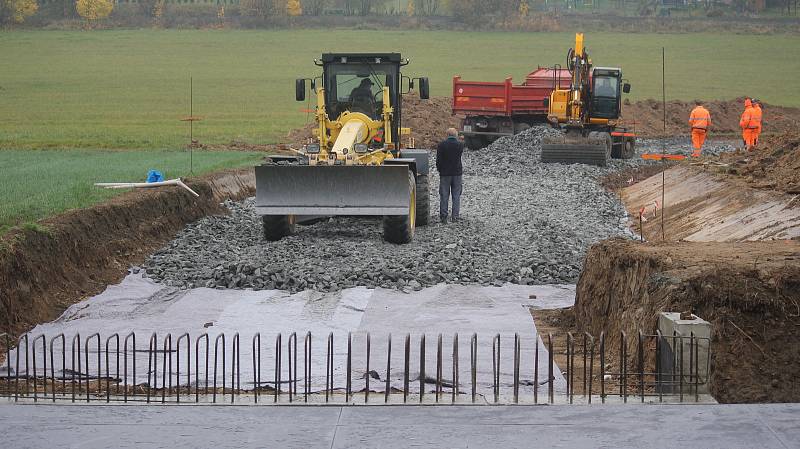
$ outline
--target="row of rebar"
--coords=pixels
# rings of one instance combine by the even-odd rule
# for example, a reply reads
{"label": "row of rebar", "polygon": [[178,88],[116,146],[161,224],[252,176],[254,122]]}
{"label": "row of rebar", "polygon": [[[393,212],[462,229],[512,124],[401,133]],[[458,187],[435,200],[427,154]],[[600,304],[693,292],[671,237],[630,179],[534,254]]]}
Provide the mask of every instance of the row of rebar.
{"label": "row of rebar", "polygon": [[[298,395],[298,334],[290,333],[286,342],[287,379],[283,379],[283,334],[275,335],[274,375],[271,381],[262,379],[262,336],[257,332],[252,338],[252,389],[241,389],[241,348],[239,332],[232,335],[228,358],[225,333],[216,334],[211,355],[211,337],[204,333],[194,340],[194,373],[192,369],[192,338],[185,332],[175,339],[168,333],[160,342],[156,333],[150,335],[147,350],[137,349],[135,331],[121,337],[117,332],[107,337],[103,348],[101,334],[93,333],[82,341],[79,333],[72,337],[69,358],[67,352],[67,337],[62,333],[52,337],[21,335],[16,344],[13,371],[10,338],[6,333],[6,360],[5,375],[0,378],[0,397],[18,399],[123,402],[135,401],[152,402],[221,402],[247,396],[257,403],[270,394],[273,403],[283,402],[284,394],[290,403],[300,401],[307,404],[314,395],[324,396],[324,403],[335,401],[342,390],[334,385],[334,333],[329,333],[326,340],[325,391],[313,390],[312,334],[308,331],[304,338],[303,395]],[[581,376],[580,394],[590,403],[597,392],[602,403],[610,396],[617,396],[625,403],[632,395],[644,402],[646,397],[656,397],[663,402],[665,394],[683,403],[685,392],[697,401],[708,380],[710,339],[676,334],[670,336],[637,334],[635,360],[629,360],[627,334],[619,332],[618,370],[607,371],[605,332],[596,339],[587,333],[577,336],[567,332],[565,365],[566,399],[572,404],[576,391],[576,376]],[[402,391],[391,386],[392,362],[392,335],[387,336],[383,403],[389,403],[393,394],[402,394],[402,403],[409,403],[410,394],[418,394],[417,402],[424,402],[427,383],[434,383],[433,395],[436,403],[444,401],[449,389],[450,403],[457,403],[463,394],[473,404],[482,396],[482,402],[505,403],[500,367],[501,337],[496,333],[492,340],[492,395],[484,398],[478,391],[478,335],[473,333],[470,339],[470,375],[467,392],[462,392],[459,364],[459,334],[452,337],[451,380],[444,379],[445,365],[443,334],[437,335],[435,380],[426,375],[426,335],[419,335],[419,391],[411,392],[411,335],[406,333],[403,345]],[[552,333],[542,339],[536,336],[533,351],[533,379],[523,384],[532,387],[532,403],[539,403],[540,386],[547,383],[547,402],[555,403],[556,366]],[[361,373],[361,367],[353,368],[353,334],[348,332],[347,343],[344,400],[349,404],[357,393],[363,393],[365,403],[370,402],[372,370],[372,342],[370,334],[365,334],[364,390],[353,391],[353,372]],[[513,345],[512,404],[531,398],[521,398],[521,377],[522,339],[515,333]],[[137,385],[137,354],[147,355],[147,381]],[[540,381],[540,341],[547,352],[547,378]],[[90,349],[97,351],[96,366],[90,366]],[[56,376],[57,347],[60,351],[60,376]],[[684,347],[688,344],[689,362],[685,371]],[[42,354],[42,371],[37,365],[37,348]],[[607,384],[615,377],[617,388],[612,390]],[[648,349],[648,340],[655,340],[654,351]],[[583,359],[580,368],[576,366],[576,355]],[[595,363],[601,375],[595,377]],[[180,363],[185,350],[185,364]],[[647,362],[652,354],[655,363]]]}

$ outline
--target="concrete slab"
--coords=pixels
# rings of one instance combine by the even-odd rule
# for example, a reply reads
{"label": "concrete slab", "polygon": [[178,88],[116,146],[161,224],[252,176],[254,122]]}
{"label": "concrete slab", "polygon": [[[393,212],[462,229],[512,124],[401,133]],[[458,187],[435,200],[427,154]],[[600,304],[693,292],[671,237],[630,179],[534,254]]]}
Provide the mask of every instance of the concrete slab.
{"label": "concrete slab", "polygon": [[[794,195],[752,188],[736,183],[725,182],[715,177],[713,173],[703,172],[684,166],[669,168],[665,173],[666,183],[665,198],[667,227],[670,238],[701,242],[714,241],[735,242],[780,239],[791,239],[800,236],[800,209],[787,207],[794,200]],[[656,200],[660,201],[662,193],[662,176],[658,174],[622,190],[621,196],[631,216],[637,217],[641,207],[649,207]]]}
{"label": "concrete slab", "polygon": [[66,448],[122,448],[145,447],[155,448],[210,447],[216,448],[239,447],[285,447],[330,448],[340,410],[333,408],[287,409],[277,413],[261,414],[259,409],[254,408],[244,415],[221,407],[210,407],[195,411],[172,407],[116,407],[112,406],[86,407],[15,407],[15,414],[4,414],[2,426],[7,448],[40,448],[58,446]]}
{"label": "concrete slab", "polygon": [[[172,349],[178,345],[177,338],[187,331],[191,336],[190,348],[194,348],[195,338],[207,332],[210,339],[209,359],[215,359],[215,337],[224,332],[228,369],[232,368],[233,334],[240,333],[240,377],[243,388],[250,389],[256,381],[253,366],[253,337],[258,332],[261,337],[261,384],[273,385],[276,335],[282,333],[283,368],[288,367],[288,339],[292,332],[298,332],[299,361],[303,360],[303,339],[307,331],[312,333],[311,391],[321,391],[326,383],[327,335],[334,332],[334,387],[345,388],[347,372],[347,334],[352,331],[352,386],[355,391],[363,389],[367,364],[366,335],[370,333],[370,369],[385,381],[389,334],[393,335],[390,383],[395,388],[403,388],[404,337],[410,333],[410,379],[418,379],[420,371],[421,336],[425,335],[426,379],[435,378],[438,333],[442,333],[444,380],[452,379],[454,333],[459,333],[458,367],[461,379],[470,379],[470,336],[478,334],[477,384],[479,394],[490,394],[492,386],[492,348],[494,335],[501,334],[500,379],[503,385],[512,385],[514,364],[513,350],[515,333],[520,336],[522,394],[530,396],[536,343],[539,348],[539,373],[547,373],[548,356],[527,307],[548,308],[568,307],[574,303],[575,286],[571,285],[526,286],[507,284],[501,287],[466,286],[441,284],[410,293],[384,289],[353,288],[333,293],[306,291],[295,294],[274,290],[255,291],[199,288],[182,290],[166,286],[133,274],[99,295],[71,306],[57,320],[36,326],[30,333],[31,339],[42,334],[50,338],[63,332],[67,343],[67,368],[97,376],[96,366],[104,350],[106,338],[117,332],[123,339],[131,331],[136,331],[136,384],[148,383],[148,340],[153,331],[158,333],[158,349],[163,348],[163,339],[169,332],[172,336]],[[89,363],[73,367],[69,353],[73,335],[80,334],[84,340],[97,331],[101,336],[99,355],[95,338],[89,343]],[[37,374],[44,376],[43,349],[39,344],[29,351],[39,361]],[[565,392],[566,382],[556,366],[554,383],[556,391]],[[111,351],[109,372],[117,372],[117,355]],[[369,387],[378,392],[384,391],[385,382],[372,382]],[[188,379],[173,374],[173,384],[185,385]],[[134,383],[131,359],[128,382]],[[25,371],[25,356],[20,359],[20,372]],[[412,383],[410,390],[417,393],[419,384]],[[220,368],[217,383],[222,384],[222,372]],[[11,360],[16,360],[16,351],[11,352]],[[201,367],[206,356],[201,354]]]}
{"label": "concrete slab", "polygon": [[176,449],[205,447],[224,448],[267,447],[300,448],[467,448],[471,447],[626,448],[685,448],[800,448],[800,404],[728,405],[530,406],[474,406],[438,407],[424,406],[300,407],[274,406],[170,406],[34,405],[2,404],[0,408],[0,432],[3,436],[3,447],[16,448],[62,447],[67,448],[147,447]]}

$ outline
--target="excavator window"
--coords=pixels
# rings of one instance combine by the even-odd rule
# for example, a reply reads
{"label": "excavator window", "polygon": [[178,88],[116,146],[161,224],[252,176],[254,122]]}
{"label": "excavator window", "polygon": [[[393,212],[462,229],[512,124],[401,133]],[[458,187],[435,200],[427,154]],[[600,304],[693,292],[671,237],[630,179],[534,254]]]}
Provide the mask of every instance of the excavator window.
{"label": "excavator window", "polygon": [[592,87],[590,106],[590,117],[597,118],[615,119],[619,117],[620,100],[620,79],[618,74],[607,74],[609,75],[595,73],[592,80],[593,89]]}
{"label": "excavator window", "polygon": [[602,76],[595,77],[594,97],[615,98],[617,97],[618,86],[619,82],[618,78],[614,77]]}

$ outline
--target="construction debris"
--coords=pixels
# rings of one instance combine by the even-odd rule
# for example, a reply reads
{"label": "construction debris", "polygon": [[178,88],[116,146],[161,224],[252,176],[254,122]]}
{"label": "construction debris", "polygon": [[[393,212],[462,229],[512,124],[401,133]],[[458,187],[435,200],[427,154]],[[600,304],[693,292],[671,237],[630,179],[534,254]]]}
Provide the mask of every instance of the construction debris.
{"label": "construction debris", "polygon": [[200,197],[197,193],[182,182],[181,177],[169,180],[157,182],[129,182],[107,183],[94,183],[95,186],[111,189],[132,188],[150,188],[175,185],[183,188],[190,192],[194,197]]}

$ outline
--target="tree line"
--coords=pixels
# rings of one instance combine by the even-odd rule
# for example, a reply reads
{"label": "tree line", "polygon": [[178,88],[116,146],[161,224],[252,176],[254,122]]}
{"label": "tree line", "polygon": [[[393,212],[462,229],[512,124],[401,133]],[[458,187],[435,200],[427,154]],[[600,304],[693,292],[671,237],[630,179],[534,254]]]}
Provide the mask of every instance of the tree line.
{"label": "tree line", "polygon": [[489,17],[504,24],[527,20],[531,16],[584,10],[623,11],[642,16],[668,15],[674,9],[706,11],[709,17],[726,13],[739,14],[758,13],[768,9],[775,9],[790,15],[797,14],[797,0],[545,0],[0,0],[0,24],[22,24],[38,14],[44,14],[42,6],[47,5],[48,19],[82,19],[89,26],[99,23],[113,14],[116,8],[125,10],[125,14],[149,19],[157,25],[174,6],[176,14],[192,14],[192,9],[202,9],[203,14],[215,14],[220,21],[232,16],[263,18],[340,15],[345,16],[367,16],[380,15],[418,17],[448,17],[466,24],[477,23]]}

